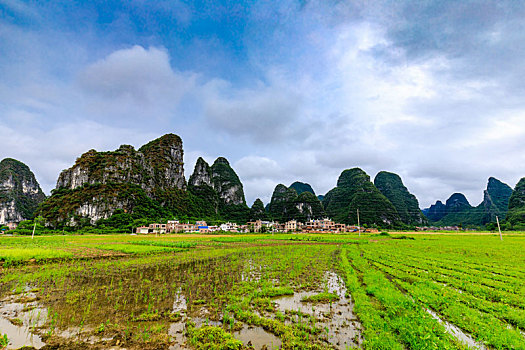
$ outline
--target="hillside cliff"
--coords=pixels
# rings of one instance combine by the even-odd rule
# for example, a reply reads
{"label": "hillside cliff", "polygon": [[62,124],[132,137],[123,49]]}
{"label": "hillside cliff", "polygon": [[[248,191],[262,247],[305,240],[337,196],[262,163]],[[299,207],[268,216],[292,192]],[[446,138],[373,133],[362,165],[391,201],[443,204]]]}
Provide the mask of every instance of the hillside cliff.
{"label": "hillside cliff", "polygon": [[497,215],[501,221],[506,217],[509,205],[509,200],[513,190],[507,185],[492,176],[488,180],[487,187],[484,191],[483,201],[476,207],[471,206],[465,196],[460,193],[455,193],[447,200],[445,206],[439,201],[433,206],[431,206],[426,214],[429,220],[435,224],[441,226],[464,225],[481,226],[491,222],[495,222]]}
{"label": "hillside cliff", "polygon": [[184,189],[186,185],[184,174],[182,141],[179,136],[172,134],[167,134],[142,146],[137,152],[132,146],[123,145],[115,151],[107,152],[98,152],[94,150],[90,150],[77,159],[73,167],[65,170],[59,175],[56,188],[63,188],[72,190],[87,185],[117,183],[126,183],[140,186],[146,193],[151,194],[158,188],[164,189],[173,188]]}
{"label": "hillside cliff", "polygon": [[41,189],[39,184],[28,166],[21,162],[10,158],[6,158],[0,162],[0,224],[4,224],[10,222],[18,222],[32,218],[38,206],[45,198],[45,196]]}
{"label": "hillside cliff", "polygon": [[525,227],[525,177],[520,179],[520,180],[515,187],[509,200],[507,217],[507,221],[516,226]]}
{"label": "hillside cliff", "polygon": [[[311,219],[321,219],[325,214],[322,205],[318,198],[311,192],[307,190],[298,195],[298,194],[294,188],[289,188],[282,184],[280,184],[275,187],[269,206],[269,213],[273,220],[281,222],[285,222],[289,220],[297,220],[303,222],[305,222]],[[305,186],[300,187],[305,188]]]}
{"label": "hillside cliff", "polygon": [[186,183],[184,176],[182,140],[177,135],[167,134],[142,146],[137,152],[132,146],[124,145],[115,151],[106,152],[88,151],[78,158],[72,167],[63,171],[59,176],[56,189],[52,191],[52,196],[42,204],[40,212],[52,226],[66,222],[70,225],[76,225],[82,221],[88,220],[92,225],[101,219],[107,219],[118,209],[137,216],[162,217],[174,213],[186,213],[192,210],[192,202],[185,191]]}
{"label": "hillside cliff", "polygon": [[292,184],[291,184],[289,188],[291,188],[295,190],[298,195],[300,195],[304,192],[309,192],[315,195],[315,193],[313,189],[310,184],[297,181]]}
{"label": "hillside cliff", "polygon": [[416,197],[407,190],[398,174],[382,171],[375,176],[374,183],[377,188],[395,207],[401,219],[405,224],[414,225],[421,225],[427,222],[427,221],[419,207],[419,203]]}
{"label": "hillside cliff", "polygon": [[400,223],[401,219],[394,206],[375,186],[370,180],[370,177],[362,170],[358,168],[343,170],[337,182],[337,186],[326,194],[323,203],[326,213],[336,221],[348,224],[357,224],[357,211],[359,208],[360,214],[360,224],[395,225]]}
{"label": "hillside cliff", "polygon": [[221,156],[215,160],[211,167],[202,157],[197,160],[193,173],[190,177],[188,184],[188,190],[197,198],[202,201],[202,206],[208,214],[208,216],[216,216],[228,220],[245,221],[249,219],[250,210],[246,204],[243,186],[239,178],[226,159]]}

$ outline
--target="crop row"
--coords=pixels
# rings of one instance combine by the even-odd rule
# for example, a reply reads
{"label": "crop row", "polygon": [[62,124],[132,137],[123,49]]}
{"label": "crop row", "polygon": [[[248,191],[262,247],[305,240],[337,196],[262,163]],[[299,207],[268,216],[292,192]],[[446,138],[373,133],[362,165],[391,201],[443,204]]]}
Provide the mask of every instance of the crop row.
{"label": "crop row", "polygon": [[[365,349],[399,348],[426,349],[443,349],[462,348],[463,346],[447,333],[444,327],[427,313],[416,303],[400,291],[386,278],[384,274],[374,268],[361,256],[357,246],[349,246],[342,251],[341,264],[349,290],[354,298],[356,312],[365,327]],[[389,345],[385,347],[384,342],[386,338]]]}

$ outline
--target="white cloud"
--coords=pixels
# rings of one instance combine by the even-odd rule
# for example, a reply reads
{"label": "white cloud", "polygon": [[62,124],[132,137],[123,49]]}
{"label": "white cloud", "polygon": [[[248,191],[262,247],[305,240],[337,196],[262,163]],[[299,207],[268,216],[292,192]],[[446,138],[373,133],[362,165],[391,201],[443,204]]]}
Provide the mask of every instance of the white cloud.
{"label": "white cloud", "polygon": [[204,112],[207,120],[211,126],[237,137],[244,137],[260,143],[271,143],[282,139],[287,136],[298,116],[299,111],[300,97],[285,87],[260,85],[254,88],[236,89],[226,82],[222,81],[212,81],[204,87]]}
{"label": "white cloud", "polygon": [[117,50],[106,57],[86,67],[84,71],[79,74],[78,83],[82,90],[85,101],[85,108],[94,113],[113,118],[117,117],[152,118],[167,118],[175,111],[182,97],[192,89],[195,82],[195,76],[190,73],[182,73],[174,71],[170,65],[168,52],[162,48],[151,47],[147,49],[137,45],[127,49]]}
{"label": "white cloud", "polygon": [[268,179],[277,180],[283,177],[283,170],[275,160],[266,157],[256,156],[247,156],[242,158],[235,162],[234,167],[239,176],[243,179],[249,180],[264,179],[264,178]]}
{"label": "white cloud", "polygon": [[91,149],[96,149],[100,151],[114,150],[122,144],[131,144],[137,148],[160,135],[153,133],[121,128],[116,128],[90,121],[64,124],[45,130],[33,128],[22,130],[3,124],[0,120],[0,132],[3,136],[0,158],[8,157],[17,159],[28,165],[35,174],[44,191],[48,193],[54,188],[60,171],[72,166],[77,157]]}
{"label": "white cloud", "polygon": [[[247,50],[223,70],[205,75],[202,61],[184,62],[184,71],[175,62],[183,54],[164,47],[158,37],[146,39],[137,36],[115,43],[90,33],[57,33],[47,27],[34,31],[0,19],[0,41],[6,49],[0,58],[0,130],[4,136],[0,157],[18,157],[35,170],[47,191],[53,187],[60,170],[72,165],[76,157],[90,148],[110,150],[125,142],[138,146],[167,132],[178,133],[184,139],[186,174],[191,174],[197,156],[203,156],[211,163],[218,154],[228,158],[243,181],[248,202],[259,196],[267,202],[276,183],[288,184],[297,180],[310,183],[319,195],[334,187],[341,170],[360,166],[373,177],[380,169],[397,172],[424,207],[438,199],[445,200],[452,192],[464,192],[473,204],[479,202],[488,176],[494,176],[513,186],[525,172],[525,155],[520,147],[525,135],[522,71],[523,52],[519,18],[486,29],[483,21],[472,17],[473,23],[442,17],[429,24],[426,17],[413,22],[405,20],[402,3],[386,8],[383,3],[368,7],[364,5],[338,10],[327,3],[307,3],[301,10],[286,3],[287,21],[283,24],[268,11],[262,14],[278,27],[274,32],[245,38]],[[179,4],[175,9],[166,3],[144,10],[159,16],[164,13],[185,26],[192,21],[192,8]],[[35,8],[18,1],[3,1],[12,11],[32,16]],[[448,36],[434,29],[443,25],[466,29],[465,34]],[[218,38],[212,38],[219,52],[229,51]],[[487,12],[488,24],[498,20],[497,14]],[[449,42],[466,44],[473,42],[465,48],[447,46]],[[144,2],[136,2],[138,14]],[[269,45],[259,42],[269,37]],[[211,55],[203,49],[201,56]]]}

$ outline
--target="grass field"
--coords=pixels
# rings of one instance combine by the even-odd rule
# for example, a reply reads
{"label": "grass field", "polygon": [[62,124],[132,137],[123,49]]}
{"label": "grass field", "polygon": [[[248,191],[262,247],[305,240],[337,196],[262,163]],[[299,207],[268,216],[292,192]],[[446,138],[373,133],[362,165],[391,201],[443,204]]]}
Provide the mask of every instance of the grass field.
{"label": "grass field", "polygon": [[0,237],[0,345],[15,349],[24,346],[76,349],[263,349],[355,349],[525,349],[525,235],[506,235],[501,242],[498,235],[444,235],[396,233],[391,235],[235,235],[212,236],[200,235],[140,236],[122,235],[22,237]]}

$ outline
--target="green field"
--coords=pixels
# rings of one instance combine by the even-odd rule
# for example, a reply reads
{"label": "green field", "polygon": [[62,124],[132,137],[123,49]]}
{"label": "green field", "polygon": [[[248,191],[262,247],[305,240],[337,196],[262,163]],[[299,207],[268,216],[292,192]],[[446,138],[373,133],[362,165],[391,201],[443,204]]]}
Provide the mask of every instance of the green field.
{"label": "green field", "polygon": [[76,349],[182,349],[348,349],[352,348],[375,349],[525,349],[525,239],[525,235],[506,235],[502,242],[497,235],[429,235],[400,233],[377,235],[209,235],[133,236],[129,235],[63,236],[19,237],[0,237],[0,349],[6,342],[9,349],[25,346]]}

